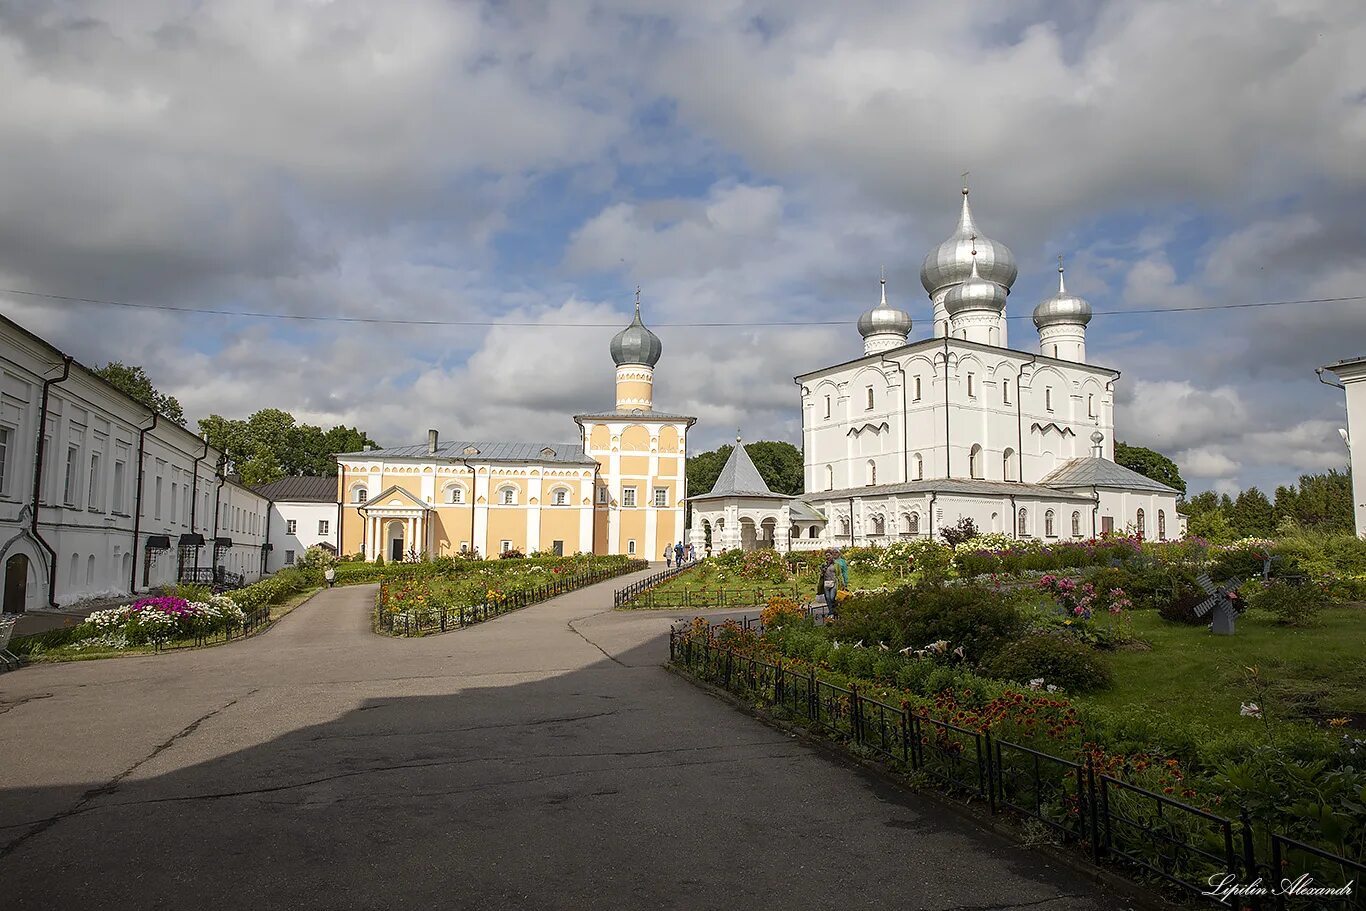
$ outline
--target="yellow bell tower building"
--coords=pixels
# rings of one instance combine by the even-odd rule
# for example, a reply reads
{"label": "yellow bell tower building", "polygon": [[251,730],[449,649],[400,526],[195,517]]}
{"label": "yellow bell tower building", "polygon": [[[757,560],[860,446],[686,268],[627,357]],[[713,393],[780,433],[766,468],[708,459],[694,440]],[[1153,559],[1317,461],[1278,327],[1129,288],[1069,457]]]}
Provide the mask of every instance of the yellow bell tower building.
{"label": "yellow bell tower building", "polygon": [[634,320],[612,339],[609,350],[616,367],[616,400],[614,410],[574,416],[582,432],[585,454],[599,464],[594,497],[594,552],[630,555],[652,560],[662,559],[664,547],[685,542],[685,520],[687,433],[696,418],[654,410],[654,372],[663,350],[661,340],[642,323],[639,292],[637,288]]}

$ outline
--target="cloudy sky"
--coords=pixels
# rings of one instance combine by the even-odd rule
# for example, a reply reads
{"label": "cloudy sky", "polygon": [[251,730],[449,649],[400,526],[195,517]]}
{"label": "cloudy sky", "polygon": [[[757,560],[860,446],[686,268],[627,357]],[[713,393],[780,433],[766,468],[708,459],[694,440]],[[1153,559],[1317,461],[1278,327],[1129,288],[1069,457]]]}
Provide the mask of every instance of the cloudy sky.
{"label": "cloudy sky", "polygon": [[[953,229],[965,169],[982,230],[1013,248],[1022,269],[1010,299],[1012,341],[1021,348],[1034,336],[1028,313],[1054,282],[1054,256],[1067,254],[1070,285],[1098,308],[1087,339],[1092,360],[1121,369],[1119,437],[1175,456],[1194,489],[1280,484],[1302,471],[1344,466],[1342,392],[1318,384],[1314,367],[1366,351],[1366,300],[1172,315],[1125,311],[1366,294],[1366,4],[1335,2],[841,2],[465,2],[80,0],[0,3],[0,288],[143,304],[304,315],[461,321],[480,325],[426,327],[246,318],[88,305],[0,292],[5,313],[92,365],[114,358],[140,364],[195,417],[281,407],[310,422],[358,424],[387,445],[417,440],[432,426],[449,438],[574,439],[570,414],[611,404],[610,335],[628,320],[635,285],[665,346],[655,389],[659,406],[698,415],[697,442],[710,448],[743,427],[748,438],[799,438],[794,375],[862,352],[853,320],[876,299],[879,267],[886,266],[890,296],[928,336],[930,307],[916,276],[925,251]],[[695,324],[736,320],[776,324],[730,331]]]}

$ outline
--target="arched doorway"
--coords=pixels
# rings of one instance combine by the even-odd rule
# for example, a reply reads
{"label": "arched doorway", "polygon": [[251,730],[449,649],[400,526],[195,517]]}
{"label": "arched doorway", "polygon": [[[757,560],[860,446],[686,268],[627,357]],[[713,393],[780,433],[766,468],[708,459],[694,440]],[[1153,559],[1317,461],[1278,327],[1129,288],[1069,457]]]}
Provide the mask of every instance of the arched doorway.
{"label": "arched doorway", "polygon": [[742,550],[747,551],[755,549],[757,538],[757,530],[755,524],[751,518],[741,518],[740,523],[740,545]]}
{"label": "arched doorway", "polygon": [[403,560],[405,551],[404,542],[404,520],[393,520],[386,524],[385,533],[386,542],[385,551],[388,560],[392,562],[399,562]]}
{"label": "arched doorway", "polygon": [[3,613],[23,613],[25,610],[30,569],[30,561],[26,555],[19,553],[9,557],[5,565],[5,581],[3,601]]}
{"label": "arched doorway", "polygon": [[757,543],[757,546],[767,548],[775,548],[776,544],[776,530],[777,520],[771,517],[763,520],[760,526],[760,539]]}

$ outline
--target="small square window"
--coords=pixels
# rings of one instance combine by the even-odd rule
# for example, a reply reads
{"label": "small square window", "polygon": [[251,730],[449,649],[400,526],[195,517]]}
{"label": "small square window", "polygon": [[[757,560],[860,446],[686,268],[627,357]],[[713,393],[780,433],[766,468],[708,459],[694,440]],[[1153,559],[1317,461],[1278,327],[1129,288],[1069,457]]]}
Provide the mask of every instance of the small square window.
{"label": "small square window", "polygon": [[295,550],[286,550],[285,552],[284,561],[285,565],[293,565],[295,561]]}
{"label": "small square window", "polygon": [[501,540],[500,545],[500,552],[509,552],[512,548],[512,542],[509,540]]}
{"label": "small square window", "polygon": [[636,507],[636,488],[632,487],[625,487],[622,491],[622,505],[625,507]]}
{"label": "small square window", "polygon": [[289,519],[286,523],[286,533],[290,535],[296,534],[297,528],[297,520]]}
{"label": "small square window", "polygon": [[657,508],[666,508],[668,505],[668,488],[662,487],[658,487],[654,489],[654,506]]}
{"label": "small square window", "polygon": [[328,535],[330,532],[330,520],[319,520],[318,525],[318,534],[323,535]]}

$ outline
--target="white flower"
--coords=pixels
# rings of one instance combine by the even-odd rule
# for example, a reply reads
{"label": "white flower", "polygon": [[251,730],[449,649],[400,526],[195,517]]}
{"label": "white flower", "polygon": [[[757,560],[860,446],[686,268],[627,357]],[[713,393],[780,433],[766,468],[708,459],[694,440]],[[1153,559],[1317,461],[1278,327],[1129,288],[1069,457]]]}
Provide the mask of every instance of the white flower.
{"label": "white flower", "polygon": [[900,655],[909,656],[913,654],[920,654],[920,652],[909,646],[898,651]]}
{"label": "white flower", "polygon": [[960,659],[965,659],[965,651],[963,647],[959,646],[953,650],[952,654],[956,657]]}
{"label": "white flower", "polygon": [[1028,686],[1031,690],[1041,690],[1044,684],[1044,678],[1040,677],[1041,678],[1034,678],[1029,681]]}
{"label": "white flower", "polygon": [[1057,686],[1049,683],[1046,687],[1046,691],[1050,693],[1057,693],[1061,689]]}
{"label": "white flower", "polygon": [[885,642],[880,641],[878,644],[878,649],[884,652],[889,651],[889,648]]}
{"label": "white flower", "polygon": [[865,643],[861,639],[853,645],[854,648],[863,648]]}
{"label": "white flower", "polygon": [[840,648],[840,644],[838,640],[833,640],[832,647],[833,650],[836,650]]}
{"label": "white flower", "polygon": [[1262,709],[1255,703],[1241,703],[1240,715],[1245,717],[1262,718]]}

